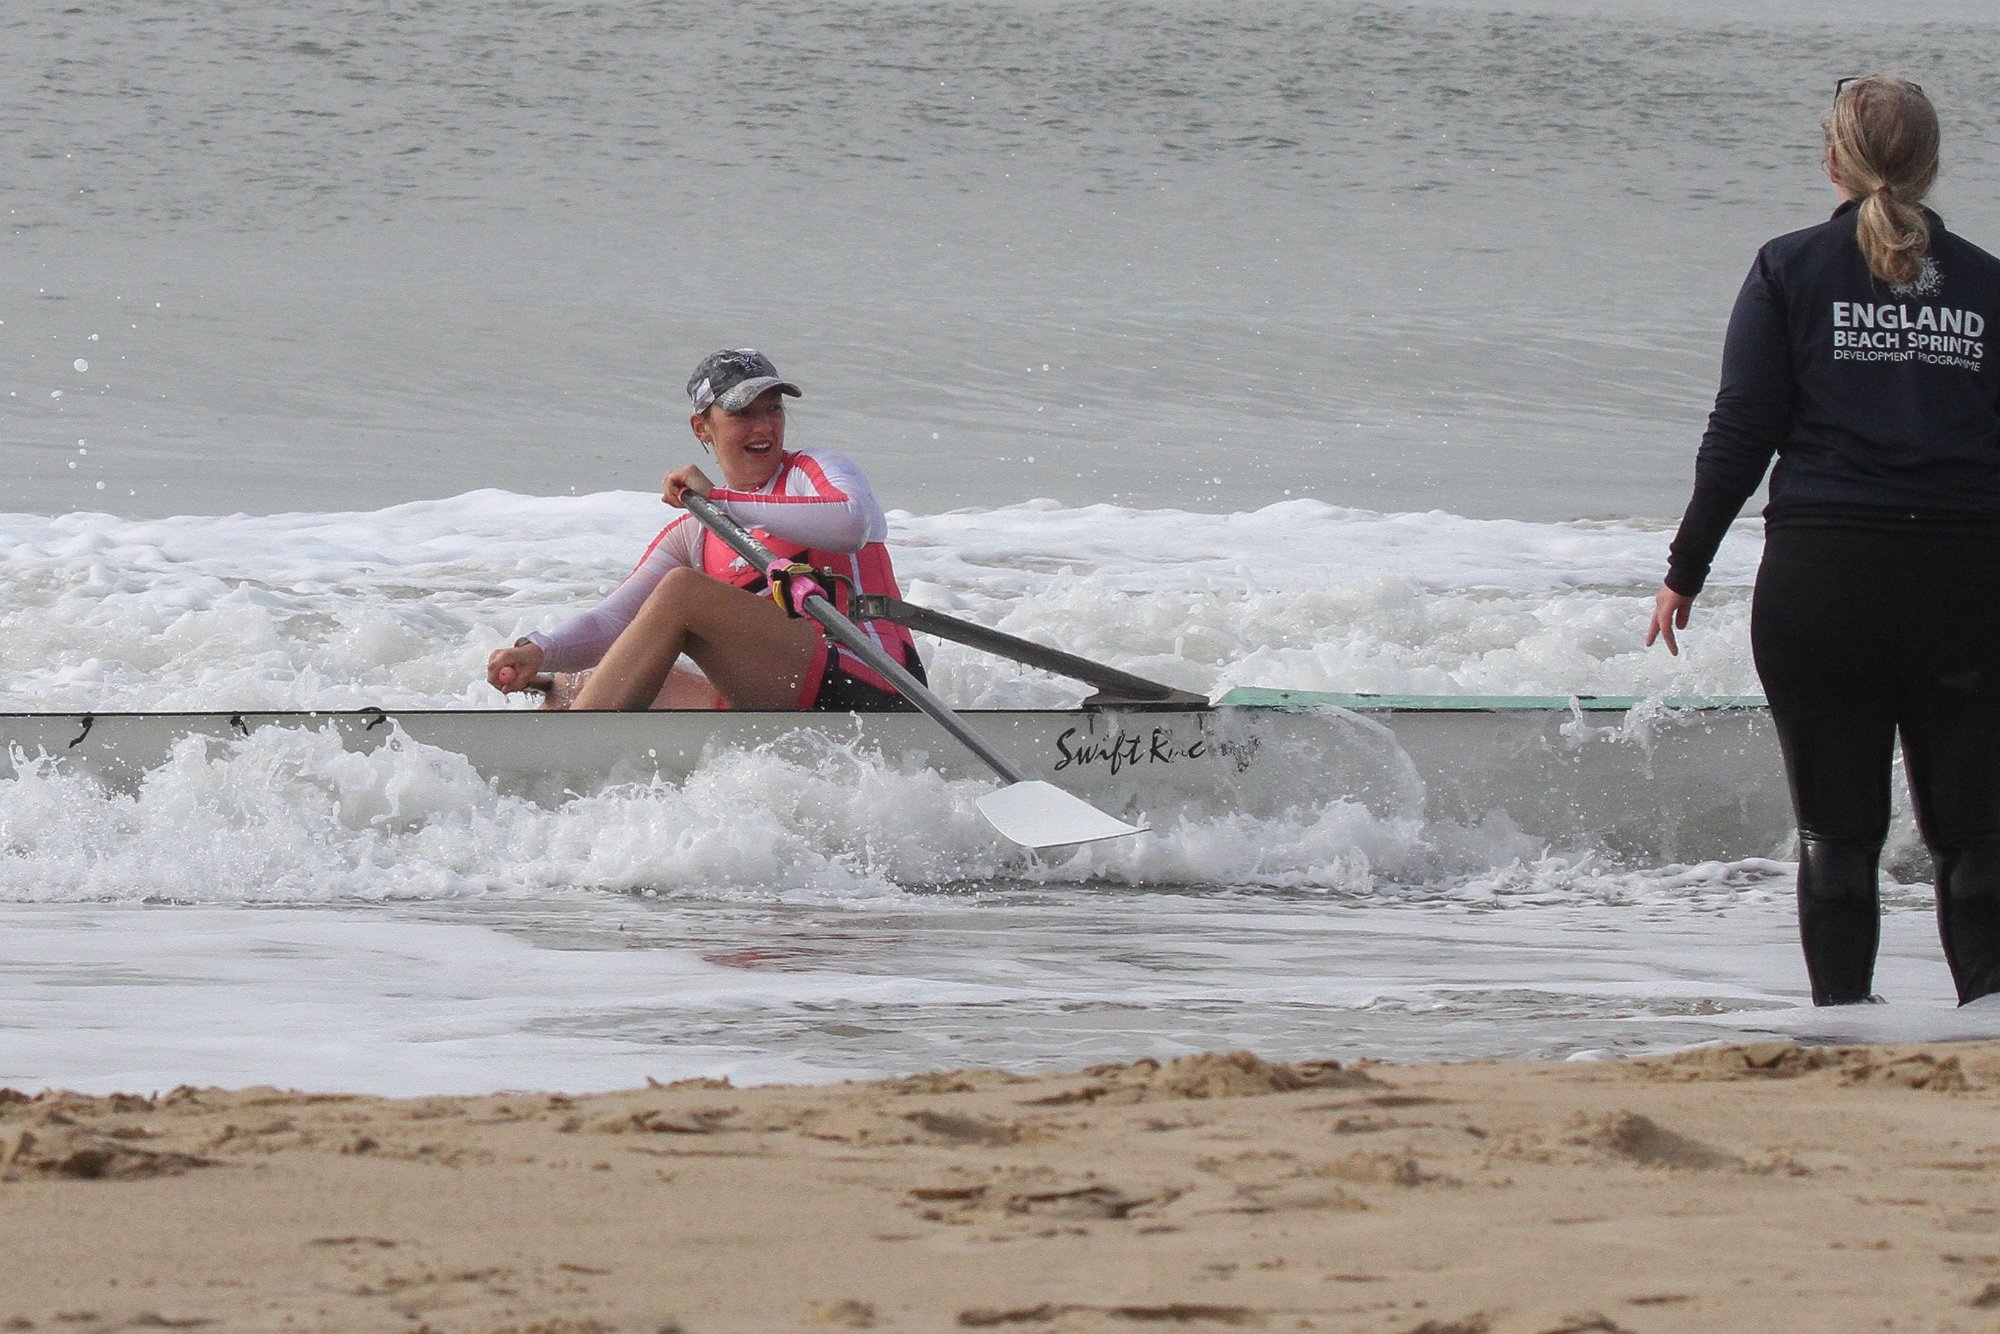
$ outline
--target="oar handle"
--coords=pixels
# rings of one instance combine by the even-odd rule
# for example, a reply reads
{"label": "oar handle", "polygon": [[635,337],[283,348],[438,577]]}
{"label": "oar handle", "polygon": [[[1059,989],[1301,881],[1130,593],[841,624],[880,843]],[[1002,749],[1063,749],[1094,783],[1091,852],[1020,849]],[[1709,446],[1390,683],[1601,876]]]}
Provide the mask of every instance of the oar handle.
{"label": "oar handle", "polygon": [[[1019,771],[966,725],[923,684],[822,596],[810,595],[803,599],[803,611],[824,627],[828,634],[891,682],[902,695],[961,742],[999,776],[1011,784],[1024,781]],[[762,543],[704,497],[685,491],[681,499],[696,519],[756,568],[767,569],[778,559]]]}

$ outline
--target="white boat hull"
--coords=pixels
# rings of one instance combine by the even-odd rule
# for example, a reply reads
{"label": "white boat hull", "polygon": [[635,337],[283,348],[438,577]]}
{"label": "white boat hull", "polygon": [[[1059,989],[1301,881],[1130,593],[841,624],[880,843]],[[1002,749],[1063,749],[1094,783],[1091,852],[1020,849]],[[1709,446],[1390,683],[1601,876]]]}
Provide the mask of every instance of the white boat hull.
{"label": "white boat hull", "polygon": [[[1791,835],[1790,809],[1775,741],[1759,701],[1699,702],[1682,708],[1629,701],[1406,699],[1241,690],[1217,707],[967,711],[960,716],[1032,779],[1047,780],[1116,815],[1166,829],[1179,819],[1248,815],[1264,819],[1356,801],[1383,818],[1417,818],[1434,825],[1491,827],[1502,821],[1554,851],[1590,849],[1657,862],[1781,854]],[[501,790],[546,803],[624,783],[680,782],[718,753],[766,747],[808,755],[829,744],[851,747],[900,767],[933,768],[953,777],[991,777],[957,742],[920,714],[843,715],[741,712],[560,713],[517,710],[367,710],[350,712],[0,714],[0,747],[19,764],[42,756],[117,788],[133,789],[187,737],[222,743],[273,726],[331,731],[348,750],[370,750],[398,737],[461,755]]]}
{"label": "white boat hull", "polygon": [[1776,735],[1765,707],[1747,702],[1682,708],[1624,706],[1539,708],[1531,704],[1477,710],[1431,707],[1382,706],[1356,711],[1386,728],[1423,783],[1426,817],[1436,823],[1468,826],[1503,819],[1556,850],[1588,847],[1657,864],[1787,854],[1793,837],[1793,816]]}

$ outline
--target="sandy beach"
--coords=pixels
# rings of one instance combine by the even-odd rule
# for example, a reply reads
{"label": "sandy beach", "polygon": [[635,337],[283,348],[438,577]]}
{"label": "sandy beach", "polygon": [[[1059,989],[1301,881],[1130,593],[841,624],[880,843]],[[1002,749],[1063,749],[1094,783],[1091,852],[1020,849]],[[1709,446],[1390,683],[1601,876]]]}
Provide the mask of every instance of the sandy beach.
{"label": "sandy beach", "polygon": [[976,1070],[834,1086],[740,1088],[703,1080],[579,1098],[542,1093],[407,1100],[184,1088],[158,1096],[0,1095],[0,1330],[223,1329],[566,1331],[1323,1329],[1432,1334],[1693,1330],[2000,1330],[2000,1041],[1911,1047],[1721,1047],[1644,1060],[1422,1065],[1269,1062],[1228,1052],[1035,1077]]}

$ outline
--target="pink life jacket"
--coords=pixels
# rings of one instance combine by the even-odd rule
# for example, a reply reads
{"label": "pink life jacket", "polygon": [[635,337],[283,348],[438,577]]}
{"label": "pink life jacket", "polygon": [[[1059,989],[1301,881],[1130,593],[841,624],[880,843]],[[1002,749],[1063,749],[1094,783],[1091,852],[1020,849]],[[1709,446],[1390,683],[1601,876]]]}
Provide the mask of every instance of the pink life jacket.
{"label": "pink life jacket", "polygon": [[[870,541],[854,552],[823,551],[775,535],[762,527],[750,527],[752,534],[780,558],[798,561],[848,581],[856,595],[881,595],[900,599],[901,595],[887,547],[882,541]],[[753,493],[715,488],[711,500],[736,503],[738,509],[767,504],[796,503],[806,505],[846,501],[846,496],[811,456],[787,451],[779,468],[764,488]],[[704,531],[699,549],[703,573],[736,587],[761,592],[766,586],[765,574],[743,559],[712,533]],[[918,660],[909,629],[884,621],[861,621],[857,625],[894,660],[908,668]],[[830,645],[839,655],[839,667],[854,679],[891,692],[895,687],[844,646]]]}

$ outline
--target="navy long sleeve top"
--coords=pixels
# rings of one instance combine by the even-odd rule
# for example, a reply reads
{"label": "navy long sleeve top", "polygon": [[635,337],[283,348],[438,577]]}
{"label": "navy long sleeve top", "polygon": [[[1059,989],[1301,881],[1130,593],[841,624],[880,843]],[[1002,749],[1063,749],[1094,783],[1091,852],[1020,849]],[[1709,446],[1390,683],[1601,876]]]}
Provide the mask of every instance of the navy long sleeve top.
{"label": "navy long sleeve top", "polygon": [[1724,347],[1721,385],[1697,456],[1695,489],[1671,548],[1667,586],[1690,596],[1700,591],[1723,536],[1776,457],[1764,516],[1768,528],[1797,523],[1898,528],[1917,525],[2000,529],[2000,377],[1990,340],[2000,339],[2000,261],[1950,232],[1930,213],[1931,246],[1918,277],[1908,285],[1887,285],[1872,275],[1856,240],[1857,206],[1847,202],[1824,224],[1773,239],[1760,250],[1736,300]]}

